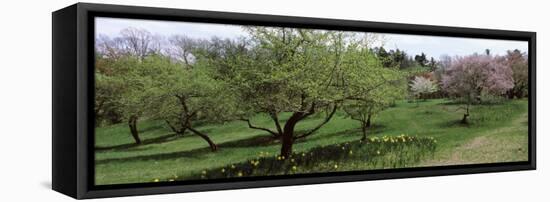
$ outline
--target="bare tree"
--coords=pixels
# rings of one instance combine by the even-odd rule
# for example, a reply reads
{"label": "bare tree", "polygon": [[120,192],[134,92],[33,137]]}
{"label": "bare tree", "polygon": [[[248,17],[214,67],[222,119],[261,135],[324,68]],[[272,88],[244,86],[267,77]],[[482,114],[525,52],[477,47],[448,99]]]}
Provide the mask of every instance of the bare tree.
{"label": "bare tree", "polygon": [[121,38],[118,37],[113,39],[106,35],[99,35],[96,40],[96,52],[100,54],[103,57],[111,58],[112,59],[117,59],[126,54],[124,42]]}
{"label": "bare tree", "polygon": [[152,35],[150,32],[144,29],[140,29],[132,27],[127,27],[129,28],[124,29],[120,32],[121,36],[121,39],[116,39],[114,41],[121,40],[124,45],[124,50],[130,55],[136,56],[142,61],[146,56],[157,53],[160,53],[161,50],[160,37]]}
{"label": "bare tree", "polygon": [[177,60],[184,62],[184,64],[188,67],[190,66],[194,59],[194,57],[192,53],[193,49],[197,47],[197,41],[184,35],[173,35],[169,40],[171,46],[170,51],[170,55]]}
{"label": "bare tree", "polygon": [[162,37],[151,34],[150,32],[144,29],[140,29],[132,27],[124,28],[120,33],[121,36],[112,38],[108,36],[104,35],[100,35],[96,40],[96,51],[102,56],[115,59],[119,58],[122,56],[134,56],[142,60],[147,56],[153,54],[160,54],[163,50]]}

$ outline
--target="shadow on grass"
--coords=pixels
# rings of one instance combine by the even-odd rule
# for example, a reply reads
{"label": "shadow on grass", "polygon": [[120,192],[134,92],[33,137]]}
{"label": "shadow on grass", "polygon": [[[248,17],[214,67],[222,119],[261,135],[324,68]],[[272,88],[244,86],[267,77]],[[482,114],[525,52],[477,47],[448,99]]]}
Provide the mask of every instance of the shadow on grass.
{"label": "shadow on grass", "polygon": [[201,148],[191,150],[175,152],[168,153],[164,153],[142,156],[138,156],[119,158],[113,158],[98,160],[95,161],[96,165],[102,164],[117,163],[119,163],[137,161],[161,160],[169,159],[185,157],[186,158],[200,158],[200,155],[205,153],[207,152],[211,152],[209,148],[205,147]]}
{"label": "shadow on grass", "polygon": [[140,129],[139,130],[140,133],[143,133],[156,130],[162,129],[165,128],[161,125],[148,125],[150,126],[143,127]]}
{"label": "shadow on grass", "polygon": [[95,147],[95,151],[115,150],[116,151],[131,149],[136,147],[141,146],[152,144],[158,144],[178,139],[183,137],[185,136],[179,136],[172,133],[154,138],[147,139],[143,140],[141,144],[139,144],[131,143],[118,145],[105,147],[97,146]]}
{"label": "shadow on grass", "polygon": [[279,140],[267,135],[258,135],[260,136],[256,136],[249,138],[243,139],[227,142],[217,145],[222,148],[249,147],[257,147],[268,146],[276,144],[278,144]]}
{"label": "shadow on grass", "polygon": [[[205,147],[190,150],[174,152],[157,154],[142,156],[137,156],[121,158],[112,158],[108,159],[96,160],[96,165],[101,164],[121,162],[136,161],[161,160],[184,157],[187,158],[201,158],[202,155],[212,152],[206,144]],[[252,147],[267,146],[274,144],[277,144],[273,138],[263,135],[255,136],[250,138],[232,141],[227,142],[218,144],[219,150],[223,150],[225,148]]]}
{"label": "shadow on grass", "polygon": [[[202,155],[210,153],[211,151],[209,147],[196,148],[198,149],[182,151],[149,155],[143,156],[138,156],[119,158],[112,158],[108,159],[96,160],[96,165],[101,164],[122,162],[135,161],[162,160],[168,159],[185,157],[186,158],[201,158]],[[270,136],[264,135],[259,135],[253,137],[221,143],[217,145],[221,151],[225,148],[233,148],[254,147],[258,147],[274,145],[279,144],[279,140],[274,139]],[[330,134],[322,135],[323,138],[354,133],[361,130],[355,129],[351,129],[344,131]],[[301,142],[314,140],[319,138],[308,138],[297,141],[296,143]],[[123,148],[128,149],[133,147]],[[314,137],[315,135],[311,136]]]}
{"label": "shadow on grass", "polygon": [[[202,157],[202,156],[211,152],[210,148],[205,145],[205,147],[190,150],[166,153],[157,154],[142,156],[138,156],[119,158],[113,158],[98,160],[96,160],[96,165],[102,164],[138,161],[162,160],[185,157],[186,158],[193,158],[197,159]],[[249,138],[231,141],[218,144],[219,149],[222,150],[226,148],[260,147],[280,144],[278,139],[274,139],[270,136],[264,135],[257,135]],[[313,141],[322,138],[332,137],[345,135],[360,134],[360,129],[350,129],[344,131],[322,135],[316,135],[314,134],[310,137],[297,140],[296,143],[308,141]],[[385,127],[381,125],[373,125],[370,130],[370,134],[380,133]],[[117,149],[131,149],[132,146],[125,148],[121,147]],[[161,140],[164,141],[169,141],[169,138]]]}
{"label": "shadow on grass", "polygon": [[[466,124],[461,122],[461,120],[457,120],[459,119],[455,120],[441,122],[437,124],[436,125],[441,128],[454,128],[459,127],[468,128],[472,126],[472,124]],[[471,119],[470,122],[472,121]]]}

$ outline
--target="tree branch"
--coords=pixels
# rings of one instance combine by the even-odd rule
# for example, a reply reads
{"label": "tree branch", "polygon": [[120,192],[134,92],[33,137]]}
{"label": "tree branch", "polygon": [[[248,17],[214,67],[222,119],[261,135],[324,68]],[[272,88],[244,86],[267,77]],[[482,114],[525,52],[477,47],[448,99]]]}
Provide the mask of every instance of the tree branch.
{"label": "tree branch", "polygon": [[278,116],[276,112],[271,112],[270,115],[272,119],[275,123],[276,128],[278,133],[281,134],[283,133],[281,126],[279,122]]}
{"label": "tree branch", "polygon": [[242,121],[248,122],[247,123],[249,127],[249,128],[254,129],[265,131],[269,133],[275,137],[278,137],[280,133],[277,133],[269,129],[255,126],[252,125],[249,119],[239,119]]}
{"label": "tree branch", "polygon": [[308,132],[301,135],[297,136],[293,139],[297,140],[296,139],[304,138],[313,134],[314,133],[331,120],[331,119],[337,110],[338,106],[339,105],[335,104],[332,109],[330,113],[327,117],[325,117],[324,121],[319,124],[314,128]]}
{"label": "tree branch", "polygon": [[179,134],[183,134],[184,129],[180,130],[175,127],[169,120],[165,120],[165,121],[167,124],[171,129],[174,133]]}

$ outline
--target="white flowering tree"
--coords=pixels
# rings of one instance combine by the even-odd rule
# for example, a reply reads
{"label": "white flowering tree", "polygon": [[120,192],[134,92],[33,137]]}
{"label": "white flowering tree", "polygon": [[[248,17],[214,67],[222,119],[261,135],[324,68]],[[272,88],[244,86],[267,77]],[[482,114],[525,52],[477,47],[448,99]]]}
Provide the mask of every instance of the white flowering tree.
{"label": "white flowering tree", "polygon": [[438,87],[436,83],[430,79],[420,76],[416,76],[412,81],[410,85],[411,89],[412,92],[415,98],[420,98],[424,95],[430,94],[438,91]]}

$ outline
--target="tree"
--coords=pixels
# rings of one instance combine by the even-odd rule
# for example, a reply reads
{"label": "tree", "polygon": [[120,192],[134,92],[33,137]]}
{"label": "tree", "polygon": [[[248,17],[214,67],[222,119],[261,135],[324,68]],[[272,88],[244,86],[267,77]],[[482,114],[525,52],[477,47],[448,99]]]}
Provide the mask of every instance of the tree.
{"label": "tree", "polygon": [[[103,35],[99,37],[96,43],[96,52],[99,56],[98,59],[106,59],[103,61],[111,61],[104,64],[98,63],[98,67],[101,72],[96,71],[97,83],[96,90],[106,99],[99,99],[96,103],[96,116],[106,109],[110,109],[106,112],[116,112],[129,121],[127,122],[132,136],[137,144],[141,143],[137,126],[138,121],[144,109],[138,106],[144,103],[142,102],[145,95],[140,94],[144,87],[138,84],[139,78],[135,79],[134,68],[140,66],[142,61],[148,56],[153,55],[159,55],[161,52],[159,37],[153,35],[146,30],[129,27],[120,32],[120,37],[111,38]],[[107,99],[111,104],[116,103],[113,108],[106,108],[105,105]],[[110,84],[122,83],[123,85],[115,86],[108,91]],[[115,93],[119,94],[106,94],[101,92]]]}
{"label": "tree", "polygon": [[452,57],[448,55],[441,55],[439,59],[439,63],[440,69],[444,70],[443,71],[451,67],[452,63]]}
{"label": "tree", "polygon": [[391,67],[395,66],[395,61],[393,61],[400,58],[394,58],[395,52],[392,50],[391,49],[388,53],[384,47],[377,47],[373,49],[378,58],[381,62],[384,67]]}
{"label": "tree", "polygon": [[[452,61],[452,57],[444,54],[440,56],[436,66],[437,66],[435,70],[434,72],[433,70],[434,76],[433,80],[437,81],[438,88],[439,87],[441,87],[441,83],[442,77],[446,70],[451,67]],[[445,93],[443,92],[439,91],[441,92],[439,93]]]}
{"label": "tree", "polygon": [[148,96],[144,91],[149,87],[143,84],[144,81],[142,75],[138,74],[145,64],[142,63],[145,58],[140,59],[132,56],[117,59],[117,68],[126,70],[125,74],[119,75],[119,78],[126,86],[121,93],[121,110],[127,121],[130,132],[135,141],[136,144],[141,144],[141,140],[139,136],[138,123],[139,119],[143,116],[147,109],[145,105],[145,100]]}
{"label": "tree", "polygon": [[[379,75],[377,79],[368,80],[377,76],[377,69],[370,68],[373,62],[380,63],[366,46],[361,46],[361,36],[340,32],[302,29],[280,28],[250,27],[248,31],[252,38],[250,54],[235,61],[231,68],[235,73],[230,78],[230,84],[238,98],[238,108],[242,111],[241,120],[246,121],[250,128],[261,130],[267,132],[273,137],[281,140],[281,156],[286,157],[291,156],[293,143],[297,140],[313,134],[331,120],[336,111],[343,101],[349,98],[360,95],[376,87],[373,82],[383,80]],[[324,118],[314,127],[302,132],[296,132],[295,127],[298,123],[320,112],[325,112]],[[273,120],[274,126],[270,128],[255,126],[248,117],[253,116],[259,113],[266,114]],[[283,113],[289,113],[289,118],[283,122],[279,117]]]}
{"label": "tree", "polygon": [[419,99],[431,93],[437,92],[438,90],[438,85],[430,79],[422,76],[415,76],[414,81],[413,79],[410,85],[410,88],[414,96]]}
{"label": "tree", "polygon": [[391,68],[398,67],[402,69],[407,68],[413,66],[414,61],[411,61],[406,52],[402,51],[399,49],[392,50],[386,51],[385,47],[374,47],[376,48],[372,48],[372,51],[377,57],[381,62],[383,66],[387,68]]}
{"label": "tree", "polygon": [[415,55],[414,59],[417,63],[423,67],[427,66],[428,64],[428,62],[426,54],[422,52],[420,55]]}
{"label": "tree", "polygon": [[117,59],[126,56],[130,56],[135,57],[141,60],[147,56],[157,54],[155,55],[161,54],[161,37],[152,34],[144,29],[140,29],[132,27],[128,27],[120,31],[120,36],[112,38],[108,36],[104,35],[99,35],[96,39],[96,46],[95,44],[96,53],[102,57],[106,58]]}
{"label": "tree", "polygon": [[121,38],[117,40],[121,40],[123,45],[123,50],[127,52],[127,54],[134,56],[141,60],[145,58],[146,56],[154,54],[160,54],[161,49],[160,46],[159,37],[153,35],[145,29],[140,29],[132,27],[129,27],[124,29],[120,32]]}
{"label": "tree", "polygon": [[138,84],[133,77],[133,71],[141,65],[136,57],[126,56],[121,56],[117,59],[96,57],[95,80],[95,95],[96,93],[95,104],[96,124],[99,124],[104,117],[116,118],[116,121],[111,119],[111,123],[117,123],[123,120],[127,120],[130,133],[136,144],[141,143],[137,126],[137,122],[143,110],[140,106],[142,102],[142,97],[138,92],[142,92],[143,86]]}
{"label": "tree", "polygon": [[400,69],[404,69],[408,68],[413,67],[416,65],[416,61],[414,61],[414,59],[410,56],[407,55],[406,52],[402,52],[404,58],[402,62],[400,64]]}
{"label": "tree", "polygon": [[347,116],[356,121],[360,122],[361,126],[362,136],[361,140],[363,141],[367,140],[368,130],[371,126],[373,116],[394,104],[396,100],[403,98],[406,90],[406,83],[403,75],[398,71],[384,70],[386,71],[382,72],[388,81],[384,83],[375,89],[355,99],[349,99],[345,101],[343,108]]}
{"label": "tree", "polygon": [[503,62],[512,69],[513,74],[512,74],[514,82],[514,87],[508,91],[508,96],[513,99],[514,97],[519,98],[525,97],[528,93],[528,67],[527,54],[520,51],[516,49],[517,50],[509,51],[508,50]]}
{"label": "tree", "polygon": [[195,57],[192,53],[197,48],[200,41],[193,39],[183,35],[174,35],[169,39],[171,46],[172,44],[170,51],[170,55],[177,60],[183,62],[183,63],[186,67],[190,67],[191,65],[194,61]]}
{"label": "tree", "polygon": [[458,57],[453,61],[451,67],[447,69],[442,79],[443,89],[451,96],[456,99],[460,99],[465,104],[463,117],[461,123],[465,124],[469,123],[467,119],[470,114],[470,105],[481,102],[481,94],[484,93],[500,96],[510,89],[514,87],[514,81],[512,75],[512,71],[510,67],[505,65],[496,58],[490,55],[484,55],[475,54],[467,56]]}
{"label": "tree", "polygon": [[197,123],[202,122],[208,122],[223,121],[224,113],[227,109],[223,103],[228,99],[223,92],[224,88],[220,82],[212,78],[211,74],[207,68],[201,67],[198,63],[193,64],[193,68],[183,68],[181,63],[172,62],[169,57],[159,55],[146,57],[140,67],[136,69],[134,81],[141,83],[137,85],[144,86],[139,91],[135,91],[134,97],[142,98],[140,104],[135,106],[146,110],[142,114],[152,118],[164,120],[167,124],[176,134],[183,135],[188,131],[198,136],[208,143],[212,151],[216,151],[218,147],[208,135],[196,128]]}
{"label": "tree", "polygon": [[438,66],[438,62],[432,57],[431,57],[427,65],[429,67],[430,71],[434,71],[436,70]]}
{"label": "tree", "polygon": [[97,127],[104,124],[112,124],[121,123],[123,120],[123,116],[121,110],[121,95],[126,87],[124,82],[118,77],[122,72],[118,69],[113,67],[113,60],[100,57],[96,57],[95,74],[95,94],[94,105],[95,123]]}

